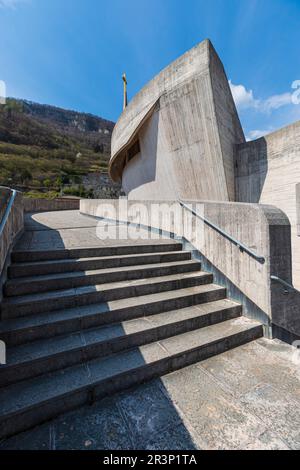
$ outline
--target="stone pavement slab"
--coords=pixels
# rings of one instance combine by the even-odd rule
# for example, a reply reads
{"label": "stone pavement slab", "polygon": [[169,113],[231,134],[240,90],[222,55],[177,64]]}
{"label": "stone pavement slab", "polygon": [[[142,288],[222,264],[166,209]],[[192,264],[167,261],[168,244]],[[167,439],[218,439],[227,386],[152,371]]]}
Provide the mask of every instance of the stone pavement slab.
{"label": "stone pavement slab", "polygon": [[34,213],[29,213],[25,214],[24,222],[26,230],[38,231],[41,230],[49,230],[77,228],[84,227],[92,227],[97,225],[98,221],[94,218],[82,214],[77,210],[68,210],[64,211],[58,211]]}
{"label": "stone pavement slab", "polygon": [[68,413],[43,425],[2,442],[0,449],[123,449],[183,450],[204,449],[262,449],[300,449],[300,402],[299,398],[300,380],[300,366],[295,359],[295,349],[279,341],[261,339],[206,360],[163,377],[96,403]]}

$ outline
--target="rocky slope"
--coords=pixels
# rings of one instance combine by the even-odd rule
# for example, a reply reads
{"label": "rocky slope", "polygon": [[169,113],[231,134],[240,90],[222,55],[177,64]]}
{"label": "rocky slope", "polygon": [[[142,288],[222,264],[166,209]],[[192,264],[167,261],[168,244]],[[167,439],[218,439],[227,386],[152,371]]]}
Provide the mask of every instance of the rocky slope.
{"label": "rocky slope", "polygon": [[96,184],[85,186],[88,179],[92,177],[93,183],[98,179],[97,197],[116,197],[120,191],[120,187],[110,182],[108,178],[107,171],[110,149],[111,134],[114,126],[113,122],[88,114],[71,111],[47,105],[43,105],[23,100],[8,99],[6,105],[0,105],[0,185],[5,185],[17,187],[29,195],[55,196],[55,194],[71,194],[84,197],[96,197],[94,191]]}

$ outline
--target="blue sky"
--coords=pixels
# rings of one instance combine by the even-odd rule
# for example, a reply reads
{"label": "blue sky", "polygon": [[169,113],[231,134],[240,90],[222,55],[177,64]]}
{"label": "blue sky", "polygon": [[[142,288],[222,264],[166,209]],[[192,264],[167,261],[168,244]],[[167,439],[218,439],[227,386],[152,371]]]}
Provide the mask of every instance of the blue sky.
{"label": "blue sky", "polygon": [[129,98],[166,65],[199,42],[207,37],[211,39],[225,66],[232,88],[246,135],[251,139],[300,119],[300,95],[294,100],[292,93],[298,90],[290,88],[293,82],[298,88],[300,77],[300,0],[90,0],[0,0],[0,80],[5,81],[8,95],[92,113],[115,121],[122,110],[122,73],[126,71],[129,84]]}

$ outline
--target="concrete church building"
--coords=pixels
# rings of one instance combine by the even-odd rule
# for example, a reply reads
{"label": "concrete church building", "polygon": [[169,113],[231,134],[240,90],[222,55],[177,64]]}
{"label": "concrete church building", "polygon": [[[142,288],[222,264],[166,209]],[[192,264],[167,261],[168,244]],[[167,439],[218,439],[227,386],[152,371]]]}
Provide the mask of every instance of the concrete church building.
{"label": "concrete church building", "polygon": [[206,39],[172,63],[152,80],[133,98],[120,117],[115,127],[112,138],[112,154],[110,164],[110,174],[114,181],[121,181],[129,200],[165,199],[172,200],[228,201],[267,204],[275,205],[287,215],[291,225],[293,261],[293,282],[300,288],[300,216],[300,130],[300,121],[260,139],[250,142],[246,142],[224,68],[211,42]]}
{"label": "concrete church building", "polygon": [[138,93],[128,105],[118,121],[112,136],[112,156],[110,164],[110,172],[113,180],[122,179],[123,188],[130,199],[153,199],[153,195],[159,199],[170,199],[183,198],[221,200],[227,201],[235,200],[234,159],[234,148],[236,143],[244,143],[245,139],[238,117],[224,69],[210,41],[206,40],[185,54],[165,69]]}
{"label": "concrete church building", "polygon": [[[246,142],[223,66],[210,41],[206,40],[185,54],[160,73],[127,104],[126,79],[124,74],[124,110],[113,132],[110,171],[112,179],[121,181],[128,198],[117,199],[82,199],[74,204],[73,200],[25,200],[16,189],[0,187],[0,449],[32,448],[81,449],[300,449],[299,352],[292,344],[300,341],[300,279],[298,222],[300,170],[300,122],[256,141]],[[179,224],[173,222],[180,213]]]}

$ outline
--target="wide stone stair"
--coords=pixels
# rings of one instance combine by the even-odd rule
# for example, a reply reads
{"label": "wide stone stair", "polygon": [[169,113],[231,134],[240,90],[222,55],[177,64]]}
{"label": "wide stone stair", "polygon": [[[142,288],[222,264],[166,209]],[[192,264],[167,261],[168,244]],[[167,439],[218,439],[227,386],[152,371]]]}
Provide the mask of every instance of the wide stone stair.
{"label": "wide stone stair", "polygon": [[46,251],[17,251],[12,254],[12,263],[8,271],[8,279],[4,287],[4,299],[1,306],[0,339],[7,344],[7,364],[0,367],[0,438],[12,435],[52,418],[68,410],[186,366],[256,339],[264,335],[260,323],[242,317],[242,306],[226,298],[226,289],[214,284],[212,275],[202,271],[200,263],[191,259],[191,252],[183,251],[181,243],[171,240],[157,240],[143,244],[110,246]]}

